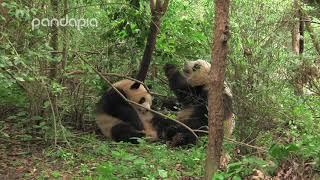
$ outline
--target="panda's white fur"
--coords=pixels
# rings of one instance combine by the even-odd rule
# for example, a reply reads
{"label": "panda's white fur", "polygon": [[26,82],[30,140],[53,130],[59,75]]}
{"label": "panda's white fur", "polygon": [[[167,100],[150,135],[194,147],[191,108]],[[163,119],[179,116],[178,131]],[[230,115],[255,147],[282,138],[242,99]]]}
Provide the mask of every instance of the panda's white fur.
{"label": "panda's white fur", "polygon": [[[134,109],[138,115],[143,125],[145,130],[141,130],[141,134],[142,133],[147,130],[148,134],[153,134],[151,128],[146,128],[144,127],[149,127],[148,122],[149,118],[152,118],[147,110],[151,108],[152,102],[152,98],[150,94],[143,85],[141,85],[137,88],[132,88],[132,85],[136,82],[128,79],[124,79],[113,84],[113,87],[117,88],[118,90],[122,90],[127,99],[139,104],[144,107],[142,107],[132,104],[131,105]],[[96,115],[96,122],[102,133],[108,138],[112,138],[112,128],[117,125],[124,122],[123,120],[113,116],[108,113],[109,112],[102,111]],[[120,109],[121,107],[116,103],[111,105],[113,106],[119,106]],[[113,90],[111,86],[107,91],[107,92]],[[144,102],[140,103],[141,98],[144,98]]]}
{"label": "panda's white fur", "polygon": [[[201,59],[198,59],[194,61],[189,61],[184,64],[184,68],[183,71],[188,83],[192,86],[199,86],[204,85],[205,90],[209,90],[209,85],[210,79],[209,72],[210,74],[211,65],[210,63],[206,61]],[[230,114],[225,120],[224,122],[225,132],[226,137],[230,137],[233,131],[235,124],[234,118],[234,114]],[[225,93],[231,97],[232,97],[232,93],[226,82],[224,82],[224,93]],[[183,115],[184,117],[185,115],[186,114],[179,112],[178,117]],[[190,109],[185,112],[190,115]]]}
{"label": "panda's white fur", "polygon": [[131,80],[123,80],[114,84],[114,86],[122,89],[126,94],[128,99],[134,102],[139,103],[139,100],[143,97],[145,98],[145,102],[139,105],[144,106],[142,107],[132,104],[132,105],[137,112],[140,119],[143,124],[144,129],[143,132],[145,133],[146,137],[152,140],[157,140],[158,136],[156,131],[152,124],[153,114],[148,110],[151,108],[152,104],[152,98],[150,94],[142,84],[138,89],[133,90],[129,87],[135,82]]}
{"label": "panda's white fur", "polygon": [[96,117],[96,122],[98,126],[105,137],[106,136],[108,138],[112,138],[111,129],[116,125],[122,122],[121,120],[110,115],[106,114],[98,114]]}
{"label": "panda's white fur", "polygon": [[133,106],[139,115],[140,117],[140,114],[143,118],[144,113],[148,111],[148,109],[150,109],[152,105],[152,97],[145,87],[142,85],[141,85],[136,89],[129,88],[135,83],[135,81],[127,79],[124,79],[113,84],[114,87],[118,88],[123,90],[127,97],[127,99],[139,104],[139,100],[143,97],[145,98],[145,102],[139,105],[144,106],[142,107],[138,106],[133,104],[132,107]]}
{"label": "panda's white fur", "polygon": [[[211,67],[211,65],[210,63],[206,61],[201,59],[198,59],[194,61],[189,61],[185,62],[183,70],[184,75],[186,78],[188,83],[192,86],[199,86],[204,85],[205,89],[208,90],[209,88],[209,75]],[[224,91],[231,97],[232,97],[232,93],[226,82],[224,82]],[[199,65],[198,68],[193,68],[196,66],[194,65]]]}
{"label": "panda's white fur", "polygon": [[[195,143],[196,139],[190,132],[183,127],[157,114],[152,113],[150,110],[152,103],[152,98],[150,94],[142,84],[126,79],[114,83],[113,85],[119,92],[118,92],[112,88],[109,88],[102,96],[98,104],[98,112],[96,118],[96,122],[102,133],[107,137],[117,141],[123,141],[135,143],[138,143],[137,138],[146,137],[150,140],[161,140],[168,141],[173,146],[177,146]],[[126,102],[119,94],[120,93],[126,97],[127,99],[140,105],[140,106]],[[176,137],[182,137],[177,139]]]}
{"label": "panda's white fur", "polygon": [[[183,73],[181,76],[177,70],[176,70],[174,65],[166,65],[165,68],[166,74],[169,80],[169,84],[171,89],[179,95],[179,91],[185,91],[188,89],[193,89],[193,92],[201,93],[197,95],[203,96],[203,98],[207,98],[207,92],[209,89],[210,77],[209,75],[211,67],[210,63],[202,59],[198,59],[194,61],[189,61],[185,62],[183,69]],[[189,122],[186,124],[190,124],[196,125],[191,122],[200,120],[205,117],[201,115],[197,116],[198,112],[205,112],[200,108],[206,108],[206,106],[197,107],[199,109],[195,110],[195,105],[197,106],[197,103],[193,103],[192,105],[188,105],[178,112],[177,116],[177,120],[184,122]],[[230,137],[233,131],[235,122],[233,117],[235,116],[231,113],[226,116],[224,123],[225,129],[225,136]],[[232,98],[232,94],[230,89],[225,82],[224,84],[225,88],[223,93]],[[183,77],[185,78],[187,85],[183,84]],[[180,99],[185,99],[185,97],[180,97]],[[185,96],[182,92],[180,95]],[[202,90],[199,92],[199,87]],[[186,97],[187,98],[193,98],[191,97]],[[204,124],[203,122],[199,124]],[[194,121],[191,119],[195,119]]]}
{"label": "panda's white fur", "polygon": [[200,59],[193,61],[189,61],[184,64],[183,72],[186,78],[188,83],[192,86],[195,86],[206,85],[205,87],[208,88],[207,85],[208,84],[209,80],[209,76],[211,65],[207,61]]}

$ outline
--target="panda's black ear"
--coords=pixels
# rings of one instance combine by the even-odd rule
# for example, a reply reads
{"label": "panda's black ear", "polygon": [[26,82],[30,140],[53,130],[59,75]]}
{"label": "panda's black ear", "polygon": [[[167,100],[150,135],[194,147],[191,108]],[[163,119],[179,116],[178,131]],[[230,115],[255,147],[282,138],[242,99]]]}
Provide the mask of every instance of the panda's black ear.
{"label": "panda's black ear", "polygon": [[135,83],[131,85],[130,89],[138,89],[139,88],[141,84],[139,82],[135,82]]}

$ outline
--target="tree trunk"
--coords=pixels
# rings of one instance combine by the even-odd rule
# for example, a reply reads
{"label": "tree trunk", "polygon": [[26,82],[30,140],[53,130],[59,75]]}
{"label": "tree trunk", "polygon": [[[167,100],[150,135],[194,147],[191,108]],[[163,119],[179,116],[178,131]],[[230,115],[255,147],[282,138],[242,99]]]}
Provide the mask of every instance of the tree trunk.
{"label": "tree trunk", "polygon": [[157,35],[159,31],[161,22],[161,18],[164,14],[166,12],[169,1],[170,0],[165,0],[163,4],[162,5],[161,0],[156,0],[156,4],[154,4],[154,0],[150,0],[150,6],[152,17],[152,19],[150,23],[150,34],[148,35],[147,42],[144,52],[143,57],[141,61],[139,71],[136,77],[136,79],[141,80],[139,81],[144,81],[147,75],[148,70],[151,62],[152,54],[155,48],[156,40]]}
{"label": "tree trunk", "polygon": [[[293,29],[292,34],[292,49],[294,53],[301,56],[303,54],[304,48],[304,20],[301,10],[300,3],[299,5],[299,0],[294,0],[293,5],[295,12],[295,20]],[[294,89],[294,94],[298,96],[303,95],[303,84],[297,79],[295,79],[293,83]],[[302,61],[304,60],[302,59],[301,59]],[[302,64],[303,66],[303,61]]]}
{"label": "tree trunk", "polygon": [[304,50],[304,28],[305,30],[304,25],[305,25],[303,15],[300,9],[299,9],[298,13],[299,17],[299,35],[300,33],[299,42],[299,53],[300,55],[303,54]]}
{"label": "tree trunk", "polygon": [[294,53],[297,54],[302,54],[304,50],[304,37],[303,39],[304,33],[304,22],[302,13],[300,9],[299,1],[297,0],[294,1],[295,15],[295,19],[297,20],[294,24],[294,25],[292,33],[292,48]]}
{"label": "tree trunk", "polygon": [[306,29],[308,32],[310,36],[312,42],[315,49],[318,54],[319,56],[320,54],[320,46],[319,41],[317,37],[317,35],[314,31],[311,25],[311,19],[306,12],[303,12],[303,16],[305,20],[306,28]]}
{"label": "tree trunk", "polygon": [[222,150],[223,136],[223,122],[224,118],[223,103],[222,95],[224,87],[224,81],[226,65],[226,60],[228,49],[227,43],[229,36],[229,29],[228,25],[229,13],[230,0],[215,0],[215,13],[214,32],[213,36],[214,40],[212,48],[212,52],[211,56],[212,62],[210,74],[210,82],[208,96],[208,106],[209,114],[208,118],[209,132],[207,152],[207,156],[205,168],[205,179],[210,180],[219,167]]}
{"label": "tree trunk", "polygon": [[299,54],[299,41],[300,37],[299,32],[299,24],[300,24],[299,22],[295,22],[292,30],[292,50],[295,54]]}
{"label": "tree trunk", "polygon": [[[52,55],[53,61],[50,62],[50,68],[49,72],[50,86],[48,87],[51,87],[51,83],[57,78],[58,66],[57,59],[57,53],[59,45],[58,38],[58,34],[59,28],[58,30],[57,22],[53,22],[51,32],[50,46],[54,49]],[[48,96],[51,108],[50,109],[53,119],[52,125],[54,129],[54,144],[57,145],[57,137],[58,139],[57,132],[57,118],[56,118],[58,113],[57,102],[57,97],[55,96],[50,88],[48,88]],[[59,16],[59,1],[57,0],[51,0],[51,6],[54,18],[58,18]]]}
{"label": "tree trunk", "polygon": [[[55,21],[52,25],[51,32],[50,46],[53,48],[52,58],[55,59],[57,55],[58,54],[54,53],[58,51],[58,27]],[[50,64],[49,78],[52,80],[56,78],[57,72],[57,61],[55,60],[53,61],[51,61]],[[54,17],[54,18],[58,18],[58,5],[59,1],[57,0],[51,0],[51,4]]]}
{"label": "tree trunk", "polygon": [[0,0],[0,15],[4,17],[4,19],[5,17],[7,21],[8,15],[8,10],[4,8],[1,4],[3,3],[3,0]]}
{"label": "tree trunk", "polygon": [[[61,69],[64,71],[67,61],[68,55],[68,40],[69,42],[68,35],[68,31],[67,27],[64,27],[63,30],[63,52],[62,56]],[[63,12],[66,16],[68,13],[68,0],[64,0],[64,12]]]}

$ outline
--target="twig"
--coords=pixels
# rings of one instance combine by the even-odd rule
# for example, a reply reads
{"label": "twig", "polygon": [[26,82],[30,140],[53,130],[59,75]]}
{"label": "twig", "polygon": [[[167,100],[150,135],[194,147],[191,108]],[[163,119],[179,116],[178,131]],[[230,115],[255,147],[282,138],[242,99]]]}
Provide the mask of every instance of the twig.
{"label": "twig", "polygon": [[235,143],[241,145],[250,147],[264,152],[268,152],[267,151],[266,149],[261,147],[255,146],[242,142],[237,141],[233,139],[225,137],[225,138],[227,141]]}
{"label": "twig", "polygon": [[94,67],[78,54],[76,54],[82,61],[89,65],[92,69],[93,70],[104,80],[112,87],[112,89],[116,91],[121,97],[123,99],[127,102],[131,104],[133,104],[142,108],[146,109],[151,112],[161,116],[178,124],[182,126],[188,130],[198,139],[198,137],[192,129],[183,123],[173,119],[163,114],[158,112],[151,109],[149,109],[137,103],[127,99],[116,87],[114,87],[112,83],[101,73],[97,70]]}
{"label": "twig", "polygon": [[2,70],[7,73],[10,77],[11,78],[16,81],[17,85],[19,86],[28,93],[30,92],[28,90],[23,83],[18,80],[17,79],[14,75],[15,74],[13,74],[8,70],[2,67],[1,68]]}
{"label": "twig", "polygon": [[[262,152],[267,152],[267,150],[261,147],[254,146],[243,142],[240,142],[230,138],[225,137],[223,138],[227,140],[227,141],[235,143],[241,145],[253,148],[259,150],[264,151]],[[208,134],[208,131],[202,130],[192,130],[195,132],[205,133]]]}
{"label": "twig", "polygon": [[54,132],[54,144],[56,147],[57,143],[57,126],[55,112],[52,101],[51,100],[48,88],[46,86],[45,88],[47,95],[48,99],[51,109],[53,118]]}
{"label": "twig", "polygon": [[124,78],[137,82],[143,85],[147,91],[147,92],[151,94],[151,91],[150,90],[143,82],[133,78],[129,77],[128,76],[114,73],[105,73],[101,75],[103,75],[112,76]]}
{"label": "twig", "polygon": [[[144,86],[148,93],[149,93],[154,96],[168,97],[165,95],[163,95],[155,92],[151,92],[151,90],[142,82],[138,80],[125,75],[113,73],[104,73],[101,75],[108,76],[112,76],[124,78],[129,79],[136,82],[140,83]],[[77,71],[73,71],[71,72],[65,74],[67,75],[73,75],[84,74],[84,72],[80,70],[75,70]]]}
{"label": "twig", "polygon": [[301,9],[302,14],[303,16],[306,20],[305,22],[306,28],[309,33],[311,40],[316,51],[319,56],[320,54],[320,47],[318,39],[316,34],[313,29],[311,25],[311,20],[309,16],[308,15],[305,10]]}
{"label": "twig", "polygon": [[33,154],[29,151],[25,152],[21,152],[13,153],[8,153],[8,156],[19,156]]}
{"label": "twig", "polygon": [[68,10],[64,13],[63,14],[61,17],[65,17],[70,11],[76,10],[81,8],[92,7],[96,6],[109,5],[125,5],[131,7],[129,6],[133,6],[131,4],[127,3],[96,3],[98,4],[85,5],[73,7],[71,7],[65,10]]}
{"label": "twig", "polygon": [[[103,54],[103,55],[108,53],[104,53],[97,51],[77,51],[71,50],[68,52],[74,53],[78,53],[91,54],[95,54],[99,55]],[[65,52],[61,51],[49,51],[49,53],[59,54],[63,54]]]}
{"label": "twig", "polygon": [[151,95],[156,96],[164,97],[168,97],[169,96],[165,95],[153,92],[150,92]]}

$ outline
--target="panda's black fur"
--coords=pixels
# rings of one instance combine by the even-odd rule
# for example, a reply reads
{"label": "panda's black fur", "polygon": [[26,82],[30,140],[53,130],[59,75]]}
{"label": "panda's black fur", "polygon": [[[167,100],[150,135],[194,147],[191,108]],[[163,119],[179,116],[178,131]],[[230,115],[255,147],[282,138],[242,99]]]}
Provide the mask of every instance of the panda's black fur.
{"label": "panda's black fur", "polygon": [[176,96],[179,102],[180,103],[184,106],[191,105],[206,104],[207,94],[207,89],[205,89],[205,85],[195,86],[190,85],[187,81],[186,77],[180,72],[177,69],[176,65],[172,64],[166,64],[164,68],[165,72],[165,74],[167,77],[169,81],[169,86]]}
{"label": "panda's black fur", "polygon": [[[193,129],[202,129],[208,127],[208,111],[207,107],[208,91],[208,83],[209,73],[211,65],[207,62],[203,60],[198,60],[196,61],[191,61],[187,62],[184,66],[183,73],[179,72],[176,65],[170,64],[166,64],[164,67],[165,74],[168,79],[170,89],[172,90],[183,107],[177,114],[177,120],[181,121]],[[232,132],[234,123],[233,121],[232,98],[232,94],[225,89],[223,93],[224,113],[225,125],[225,129],[227,129],[226,135],[230,136]]]}
{"label": "panda's black fur", "polygon": [[121,141],[134,143],[138,143],[137,138],[145,137],[150,138],[153,140],[161,140],[169,143],[173,146],[177,146],[195,143],[196,139],[191,133],[182,126],[149,111],[147,109],[151,107],[152,101],[151,95],[147,91],[140,83],[125,79],[118,82],[113,85],[118,91],[128,99],[141,105],[145,108],[130,104],[121,97],[118,92],[111,88],[106,91],[101,98],[97,106],[97,124],[103,134],[107,137],[115,141]]}
{"label": "panda's black fur", "polygon": [[[115,90],[111,88],[104,93],[97,106],[97,122],[99,127],[104,135],[111,138],[116,141],[123,141],[128,142],[137,143],[137,140],[132,137],[143,137],[144,133],[142,132],[143,128],[142,122],[141,122],[137,113],[132,106],[121,97]],[[125,97],[126,95],[122,89],[118,89]],[[113,117],[114,119],[110,118]],[[120,133],[125,132],[127,133]]]}

